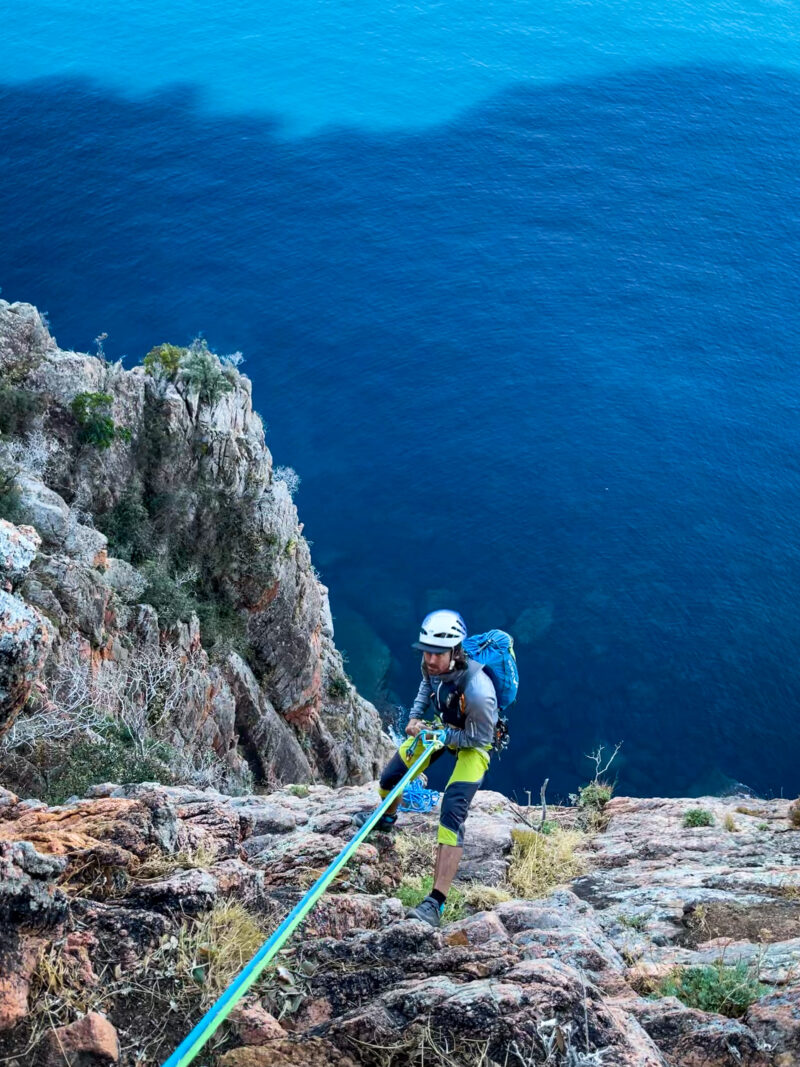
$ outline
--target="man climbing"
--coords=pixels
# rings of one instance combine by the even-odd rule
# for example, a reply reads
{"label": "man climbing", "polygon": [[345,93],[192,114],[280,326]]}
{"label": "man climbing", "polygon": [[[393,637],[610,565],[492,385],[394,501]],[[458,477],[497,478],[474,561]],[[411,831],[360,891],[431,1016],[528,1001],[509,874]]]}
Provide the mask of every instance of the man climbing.
{"label": "man climbing", "polygon": [[[444,723],[444,747],[434,751],[418,773],[422,773],[431,763],[446,755],[455,756],[455,765],[442,798],[432,892],[416,907],[407,913],[408,917],[424,920],[434,927],[439,926],[447,895],[457,871],[463,851],[464,827],[470,805],[487,771],[498,718],[498,706],[495,686],[480,664],[465,655],[462,644],[467,635],[467,628],[460,614],[449,609],[431,612],[423,621],[419,639],[412,647],[422,651],[422,679],[406,728],[408,736],[382,772],[379,785],[380,796],[385,798],[412,765],[418,734],[431,727],[423,718],[429,710]],[[378,822],[376,828],[384,831],[394,829],[397,817],[396,812],[402,798],[398,797]],[[354,817],[358,826],[365,823],[372,812],[360,812]]]}

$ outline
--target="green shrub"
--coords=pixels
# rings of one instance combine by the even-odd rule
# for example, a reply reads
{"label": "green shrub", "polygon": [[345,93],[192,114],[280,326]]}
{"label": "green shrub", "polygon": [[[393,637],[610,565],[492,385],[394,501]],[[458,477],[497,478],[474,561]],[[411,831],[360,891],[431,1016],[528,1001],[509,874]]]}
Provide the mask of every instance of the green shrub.
{"label": "green shrub", "polygon": [[[406,908],[416,907],[433,889],[433,878],[430,874],[420,878],[411,877],[403,880],[395,891],[397,897]],[[463,891],[456,887],[452,887],[448,895],[442,918],[445,922],[455,921],[465,916],[465,904]]]}
{"label": "green shrub", "polygon": [[29,390],[5,384],[0,384],[0,433],[9,435],[26,433],[37,415],[43,412],[45,404],[43,399]]}
{"label": "green shrub", "polygon": [[620,925],[638,932],[644,932],[647,927],[648,916],[641,914],[630,915],[618,914],[616,917]]}
{"label": "green shrub", "polygon": [[329,680],[327,687],[327,694],[334,700],[342,700],[346,698],[349,692],[349,685],[347,679],[342,675],[338,675]]}
{"label": "green shrub", "polygon": [[114,398],[109,394],[96,392],[83,392],[76,395],[70,407],[79,427],[79,441],[84,444],[88,444],[102,450],[108,448],[115,439],[130,441],[131,433],[129,429],[117,427],[109,413]]}
{"label": "green shrub", "polygon": [[250,649],[250,644],[247,631],[247,618],[221,595],[217,598],[204,599],[198,596],[195,600],[195,610],[199,619],[202,643],[206,649],[214,649],[215,653],[223,655],[233,651],[246,660]]}
{"label": "green shrub", "polygon": [[656,992],[656,996],[675,996],[689,1007],[734,1018],[743,1016],[751,1004],[767,992],[767,988],[758,981],[757,971],[744,961],[728,967],[721,961],[715,965],[679,968],[661,982]]}
{"label": "green shrub", "polygon": [[20,515],[20,493],[16,483],[16,473],[0,468],[0,518],[13,522],[19,521]]}
{"label": "green shrub", "polygon": [[80,739],[67,750],[67,758],[62,764],[46,773],[47,793],[43,799],[50,805],[63,803],[71,795],[83,796],[91,785],[107,781],[130,783],[149,781],[171,784],[175,781],[169,766],[172,753],[168,745],[153,742],[143,755],[138,751],[126,728],[110,720],[108,725],[99,731],[103,740]]}
{"label": "green shrub", "polygon": [[187,353],[188,349],[167,343],[164,343],[151,349],[145,356],[143,360],[143,366],[148,373],[154,376],[162,376],[174,381],[178,373],[181,361]]}
{"label": "green shrub", "polygon": [[158,614],[160,625],[165,628],[174,626],[178,623],[187,621],[192,613],[198,610],[197,601],[188,585],[176,582],[162,562],[150,560],[140,567],[147,583],[142,599],[153,606]]}
{"label": "green shrub", "polygon": [[613,796],[614,786],[609,783],[595,780],[579,788],[577,799],[577,807],[582,811],[591,815],[599,815]]}
{"label": "green shrub", "polygon": [[683,826],[689,828],[713,826],[715,820],[711,812],[706,809],[698,808],[688,810],[685,814],[683,821]]}
{"label": "green shrub", "polygon": [[153,549],[153,533],[148,512],[143,502],[141,487],[133,484],[123,494],[115,506],[104,514],[96,517],[97,528],[108,537],[109,555],[135,563],[139,563],[146,559]]}
{"label": "green shrub", "polygon": [[192,388],[198,390],[200,402],[214,406],[222,396],[234,388],[233,383],[226,375],[218,358],[209,348],[205,340],[194,341],[180,362],[179,375]]}
{"label": "green shrub", "polygon": [[299,798],[305,798],[309,796],[310,790],[308,786],[304,784],[292,784],[287,787],[287,791],[292,795]]}

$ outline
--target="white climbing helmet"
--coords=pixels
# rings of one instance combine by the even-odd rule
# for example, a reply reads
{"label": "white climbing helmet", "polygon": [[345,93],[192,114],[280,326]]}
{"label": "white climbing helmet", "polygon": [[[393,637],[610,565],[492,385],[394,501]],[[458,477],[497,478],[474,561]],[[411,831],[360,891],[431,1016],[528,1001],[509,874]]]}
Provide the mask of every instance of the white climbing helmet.
{"label": "white climbing helmet", "polygon": [[430,612],[423,621],[418,641],[411,646],[418,650],[436,653],[446,652],[458,646],[467,637],[467,627],[461,615],[457,612],[450,610],[443,609]]}

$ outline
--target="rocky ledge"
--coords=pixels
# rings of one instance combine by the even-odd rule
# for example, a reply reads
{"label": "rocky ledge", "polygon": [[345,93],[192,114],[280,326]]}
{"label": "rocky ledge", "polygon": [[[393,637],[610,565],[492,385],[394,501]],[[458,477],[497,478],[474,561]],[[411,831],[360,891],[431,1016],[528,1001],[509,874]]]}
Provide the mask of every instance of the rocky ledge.
{"label": "rocky ledge", "polygon": [[[470,817],[461,891],[461,915],[438,930],[405,918],[397,888],[430,865],[436,815],[407,815],[399,835],[374,834],[307,920],[303,930],[197,1062],[224,1067],[452,1065],[586,1067],[787,1067],[800,1063],[800,838],[786,801],[617,799],[606,806],[606,827],[579,840],[580,877],[535,900],[511,897],[517,816],[501,794],[482,792]],[[229,797],[212,791],[145,785],[95,787],[92,797],[55,808],[0,792],[0,1061],[14,1065],[148,1065],[162,1062],[219,990],[349,839],[351,813],[373,803],[371,787],[293,787],[264,795]],[[737,1019],[687,1006],[673,996],[653,996],[663,979],[681,967],[746,967],[756,987]],[[686,826],[688,810],[701,808],[712,825]],[[572,808],[553,813],[558,824],[575,822]]]}

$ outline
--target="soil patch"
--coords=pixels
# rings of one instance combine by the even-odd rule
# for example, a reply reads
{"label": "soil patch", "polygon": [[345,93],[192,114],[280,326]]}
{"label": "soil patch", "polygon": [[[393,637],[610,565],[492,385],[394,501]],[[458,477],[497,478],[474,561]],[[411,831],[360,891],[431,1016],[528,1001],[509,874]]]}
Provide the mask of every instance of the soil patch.
{"label": "soil patch", "polygon": [[713,902],[706,905],[699,905],[684,915],[683,930],[675,940],[676,944],[692,949],[701,943],[720,937],[766,944],[780,942],[800,937],[800,901],[776,899],[772,901],[754,905],[739,905],[722,902]]}

